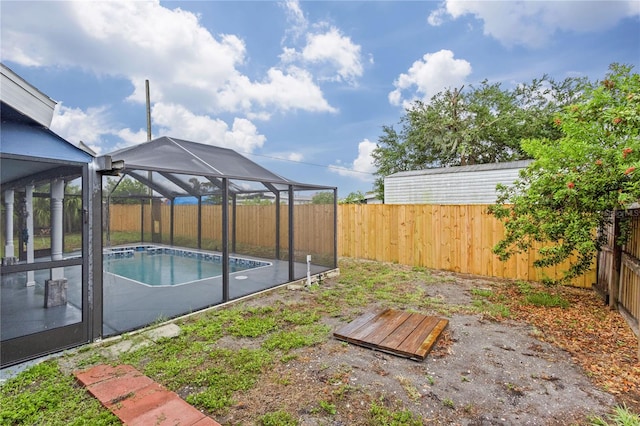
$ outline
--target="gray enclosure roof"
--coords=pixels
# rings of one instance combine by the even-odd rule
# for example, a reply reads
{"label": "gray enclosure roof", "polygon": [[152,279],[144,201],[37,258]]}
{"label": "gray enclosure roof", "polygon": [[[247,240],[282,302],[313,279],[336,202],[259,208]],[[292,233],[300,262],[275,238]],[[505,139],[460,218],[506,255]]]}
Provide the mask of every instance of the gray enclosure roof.
{"label": "gray enclosure roof", "polygon": [[[220,191],[222,178],[231,179],[229,190],[233,193],[244,193],[285,191],[291,184],[297,189],[328,189],[328,187],[298,183],[287,179],[268,170],[230,149],[183,140],[165,136],[127,148],[116,151],[109,154],[114,162],[124,160],[124,173],[146,184],[165,197],[194,196],[212,194]],[[194,185],[193,176],[203,177],[202,185]],[[149,180],[145,178],[152,171],[156,177]],[[259,183],[259,188],[253,185],[246,185],[247,181]],[[243,181],[242,185],[237,181]]]}

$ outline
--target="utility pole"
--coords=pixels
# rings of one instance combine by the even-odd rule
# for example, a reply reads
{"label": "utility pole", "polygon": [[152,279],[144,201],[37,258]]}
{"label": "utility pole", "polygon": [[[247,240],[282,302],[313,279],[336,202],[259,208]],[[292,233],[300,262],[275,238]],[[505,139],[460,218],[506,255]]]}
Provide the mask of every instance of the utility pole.
{"label": "utility pole", "polygon": [[151,141],[152,137],[151,126],[151,119],[150,102],[150,98],[149,79],[145,80],[146,98],[146,106],[147,128],[147,142]]}

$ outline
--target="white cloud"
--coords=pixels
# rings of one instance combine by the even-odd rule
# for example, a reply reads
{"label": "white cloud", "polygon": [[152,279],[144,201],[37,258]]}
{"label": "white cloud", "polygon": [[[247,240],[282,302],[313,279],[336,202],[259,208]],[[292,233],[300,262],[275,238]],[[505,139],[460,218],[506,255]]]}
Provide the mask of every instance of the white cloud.
{"label": "white cloud", "polygon": [[[286,31],[293,37],[283,39],[283,51],[279,58],[283,64],[294,64],[309,70],[321,80],[344,82],[355,85],[357,79],[363,75],[363,59],[361,53],[361,46],[353,42],[350,37],[343,34],[339,29],[325,21],[319,21],[311,25],[305,17],[297,0],[295,1],[287,1],[282,4],[286,11],[288,20],[291,26]],[[305,42],[304,46],[299,45],[299,39],[305,36]],[[373,56],[369,55],[368,63],[373,63]],[[285,46],[287,41],[298,47]]]}
{"label": "white cloud", "polygon": [[[134,88],[128,99],[140,103],[145,103],[144,80],[150,79],[152,101],[180,104],[197,114],[207,114],[225,112],[253,115],[300,109],[318,112],[334,112],[312,77],[299,72],[292,72],[288,69],[271,68],[265,76],[253,80],[241,73],[239,69],[248,59],[244,41],[234,34],[213,34],[202,26],[197,15],[179,8],[170,9],[153,0],[126,2],[41,2],[36,9],[27,2],[9,2],[3,5],[3,15],[13,17],[2,21],[2,59],[29,66],[74,68],[88,71],[100,76],[108,76],[128,79]],[[295,12],[297,3],[291,2],[288,10]],[[275,93],[279,96],[267,97],[264,93]]]}
{"label": "white cloud", "polygon": [[65,139],[77,145],[81,141],[97,153],[101,152],[100,144],[104,135],[111,133],[106,122],[106,107],[95,108],[91,108],[86,111],[76,108],[69,108],[59,103],[55,109],[51,125],[51,130]]}
{"label": "white cloud", "polygon": [[353,42],[349,37],[342,35],[338,29],[331,27],[327,32],[315,34],[309,34],[307,37],[307,43],[301,54],[302,60],[309,63],[322,64],[329,64],[335,69],[336,75],[330,78],[340,81],[355,82],[356,78],[362,76],[363,72],[363,68],[361,58],[361,47]]}
{"label": "white cloud", "polygon": [[298,0],[287,0],[279,4],[285,9],[288,21],[290,25],[286,32],[294,41],[304,34],[308,27],[308,23],[301,8]]}
{"label": "white cloud", "polygon": [[301,153],[296,152],[292,152],[288,154],[286,158],[291,161],[298,162],[302,161],[304,158],[303,154]]}
{"label": "white cloud", "polygon": [[128,128],[118,128],[109,123],[111,113],[107,107],[89,108],[85,111],[78,108],[70,108],[58,103],[55,109],[50,130],[77,146],[81,141],[99,155],[104,153],[103,148],[107,139],[111,140],[115,137],[120,140],[108,150],[110,151],[137,144],[147,140],[147,133],[145,129],[132,130]]}
{"label": "white cloud", "polygon": [[551,38],[553,34],[559,31],[587,32],[600,31],[613,27],[617,22],[626,17],[640,16],[640,4],[637,0],[623,1],[513,1],[505,2],[491,1],[445,0],[440,8],[430,14],[427,21],[434,26],[441,25],[446,16],[456,19],[466,15],[472,15],[484,23],[484,34],[493,37],[506,46],[522,45],[532,47],[544,46]]}
{"label": "white cloud", "polygon": [[160,133],[198,142],[232,149],[249,154],[255,149],[263,146],[266,137],[258,133],[256,126],[249,120],[241,118],[235,118],[230,129],[224,120],[214,119],[205,115],[198,115],[194,114],[181,105],[158,103],[152,107],[152,117],[155,124],[161,127]]}
{"label": "white cloud", "polygon": [[[466,77],[471,74],[472,69],[470,63],[462,59],[455,59],[452,50],[441,50],[437,52],[425,54],[422,59],[414,62],[407,72],[400,74],[394,82],[395,90],[389,93],[388,98],[390,103],[397,106],[401,105],[406,109],[414,100],[419,99],[426,101],[439,92],[447,88],[457,87],[464,84]],[[412,93],[410,97],[403,96],[403,92],[411,89]]]}
{"label": "white cloud", "polygon": [[432,26],[439,26],[443,24],[445,15],[447,14],[446,6],[444,6],[434,11],[429,15],[427,19],[428,23]]}
{"label": "white cloud", "polygon": [[330,170],[342,176],[346,176],[367,182],[373,182],[373,174],[376,170],[373,160],[372,153],[375,149],[377,144],[366,139],[365,139],[358,144],[358,156],[351,164],[345,167],[339,163],[330,167]]}

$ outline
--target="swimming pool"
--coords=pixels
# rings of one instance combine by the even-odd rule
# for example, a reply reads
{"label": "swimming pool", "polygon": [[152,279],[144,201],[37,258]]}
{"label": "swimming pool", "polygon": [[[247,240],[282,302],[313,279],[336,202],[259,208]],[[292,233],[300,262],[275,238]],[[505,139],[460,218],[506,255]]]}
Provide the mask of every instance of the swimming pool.
{"label": "swimming pool", "polygon": [[[195,282],[209,278],[217,277],[222,275],[222,256],[219,254],[199,252],[182,249],[153,246],[131,246],[108,249],[103,255],[103,267],[105,272],[114,274],[148,286],[156,287],[163,286],[176,286]],[[270,262],[261,261],[236,257],[229,257],[229,274],[245,270],[271,266]]]}

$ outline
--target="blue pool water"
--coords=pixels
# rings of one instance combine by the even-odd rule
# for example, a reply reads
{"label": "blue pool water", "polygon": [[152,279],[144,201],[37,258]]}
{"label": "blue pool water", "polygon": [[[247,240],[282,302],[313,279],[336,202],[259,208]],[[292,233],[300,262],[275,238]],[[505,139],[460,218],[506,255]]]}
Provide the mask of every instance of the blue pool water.
{"label": "blue pool water", "polygon": [[[104,256],[103,266],[105,271],[151,286],[174,286],[222,275],[222,266],[219,255],[204,255],[200,253],[181,250],[167,249],[159,249],[146,247],[118,252],[125,254],[116,256],[112,253]],[[235,258],[231,258],[229,266],[229,273],[270,265],[269,263]]]}

